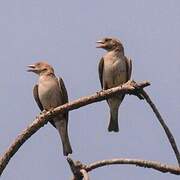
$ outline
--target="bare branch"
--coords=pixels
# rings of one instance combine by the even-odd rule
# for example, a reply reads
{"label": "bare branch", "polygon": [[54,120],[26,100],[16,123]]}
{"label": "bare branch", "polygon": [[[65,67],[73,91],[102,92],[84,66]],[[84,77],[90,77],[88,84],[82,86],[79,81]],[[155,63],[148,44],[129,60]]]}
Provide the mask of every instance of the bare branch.
{"label": "bare branch", "polygon": [[89,180],[89,176],[86,170],[85,169],[81,169],[80,172],[82,173],[83,177],[84,180]]}
{"label": "bare branch", "polygon": [[84,165],[79,161],[74,161],[69,157],[67,157],[67,162],[68,160],[69,165],[74,176],[73,176],[72,180],[80,180],[84,179],[85,180],[89,180],[89,176],[87,171],[85,170],[86,166]]}
{"label": "bare branch", "polygon": [[[84,97],[69,103],[63,105],[58,107],[53,110],[45,112],[41,114],[34,120],[32,124],[27,127],[15,140],[0,158],[0,175],[1,175],[12,156],[16,153],[23,143],[48,122],[48,119],[51,119],[57,115],[57,114],[72,110],[77,109],[83,106],[100,101],[102,101],[119,93],[131,94],[135,95],[141,99],[145,98],[148,103],[151,107],[159,120],[164,129],[179,162],[179,152],[172,134],[167,126],[164,122],[160,114],[155,106],[152,102],[148,95],[141,89],[151,84],[147,83],[149,82],[136,83],[133,80],[121,86],[110,89],[103,91],[98,92],[93,95]],[[111,164],[133,164],[144,167],[152,168],[162,172],[169,172],[173,174],[180,174],[180,169],[176,167],[158,163],[158,162],[130,159],[116,159],[112,160],[102,161],[89,165],[86,169],[81,167],[78,172],[81,174],[81,178],[85,175],[88,179],[86,172],[81,170],[83,169],[89,171],[95,168]]]}
{"label": "bare branch", "polygon": [[74,175],[74,176],[73,180],[82,180],[83,176],[85,179],[85,177],[89,180],[88,173],[89,172],[100,167],[102,167],[112,165],[133,165],[146,168],[151,168],[155,170],[159,171],[163,173],[170,173],[176,175],[180,175],[180,168],[175,166],[164,164],[154,161],[143,160],[139,159],[118,158],[115,159],[103,160],[92,163],[88,165],[83,164],[79,161],[74,161],[70,158],[68,156],[67,160],[69,164]]}
{"label": "bare branch", "polygon": [[67,162],[68,160],[69,165],[74,176],[73,176],[72,180],[82,180],[83,179],[83,175],[81,171],[81,170],[83,167],[82,163],[79,161],[74,162],[71,158],[67,157]]}
{"label": "bare branch", "polygon": [[136,159],[128,159],[120,158],[118,159],[113,159],[98,161],[93,163],[89,165],[83,165],[87,168],[84,169],[88,172],[89,172],[97,168],[109,165],[122,164],[128,164],[135,165],[141,167],[147,168],[151,168],[158,171],[165,173],[169,172],[169,173],[177,175],[180,175],[180,168],[175,166],[172,166],[164,164],[158,163],[160,162],[151,161]]}
{"label": "bare branch", "polygon": [[180,167],[180,154],[177,147],[175,140],[170,130],[163,119],[155,105],[152,101],[147,93],[143,90],[142,89],[141,93],[145,99],[152,109],[156,116],[163,128],[167,136],[169,141],[176,156],[176,158],[178,162],[178,163]]}
{"label": "bare branch", "polygon": [[24,143],[27,140],[37,131],[47,123],[49,121],[43,116],[45,115],[40,115],[39,117],[34,120],[32,124],[27,127],[26,129],[21,132],[14,141],[5,152],[1,157],[0,155],[0,176],[1,176],[3,171],[10,160],[13,156],[19,149]]}
{"label": "bare branch", "polygon": [[31,124],[20,134],[18,136],[10,146],[0,158],[0,176],[10,160],[13,156],[19,149],[24,143],[27,140],[42,127],[48,122],[48,119],[51,119],[57,115],[57,114],[72,110],[77,109],[83,106],[85,106],[89,104],[105,100],[106,99],[115,95],[116,94],[121,93],[132,94],[137,95],[136,88],[140,89],[150,85],[150,83],[146,81],[137,84],[134,82],[129,81],[125,84],[114,88],[102,91],[100,91],[90,96],[83,97],[72,102],[67,103],[54,109],[50,111],[44,112],[37,117],[33,122],[32,124]]}

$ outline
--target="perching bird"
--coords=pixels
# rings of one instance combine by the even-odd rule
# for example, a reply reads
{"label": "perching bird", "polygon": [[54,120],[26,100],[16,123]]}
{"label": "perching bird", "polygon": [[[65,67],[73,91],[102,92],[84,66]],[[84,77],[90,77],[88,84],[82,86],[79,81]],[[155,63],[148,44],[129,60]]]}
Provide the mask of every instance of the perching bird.
{"label": "perching bird", "polygon": [[[27,67],[29,67],[28,72],[33,72],[39,75],[38,84],[35,85],[33,91],[34,98],[39,107],[41,111],[45,110],[49,110],[56,107],[66,103],[68,102],[68,98],[67,91],[63,82],[62,78],[57,78],[54,73],[54,69],[50,65],[45,62],[38,62],[36,63]],[[60,135],[63,147],[63,154],[66,156],[72,153],[72,151],[68,135],[68,111],[67,113],[61,114],[55,117],[50,121],[53,126],[57,129]]]}
{"label": "perching bird", "polygon": [[[99,77],[102,89],[106,90],[107,89],[120,85],[126,82],[130,79],[132,70],[132,62],[131,60],[126,58],[124,54],[124,48],[122,44],[118,39],[112,38],[105,38],[97,42],[98,44],[97,48],[102,48],[106,50],[107,50],[107,52],[101,59],[99,63]],[[108,131],[112,131],[117,132],[119,131],[118,118],[118,110],[120,105],[123,100],[125,95],[118,95],[108,99],[107,100],[110,110],[110,120],[108,128]]]}

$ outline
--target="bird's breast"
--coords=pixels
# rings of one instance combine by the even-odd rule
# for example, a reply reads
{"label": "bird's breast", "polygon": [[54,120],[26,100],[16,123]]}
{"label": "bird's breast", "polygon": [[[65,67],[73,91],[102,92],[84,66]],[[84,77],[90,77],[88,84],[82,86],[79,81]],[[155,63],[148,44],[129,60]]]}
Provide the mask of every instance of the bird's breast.
{"label": "bird's breast", "polygon": [[59,91],[59,87],[57,82],[53,80],[42,80],[40,79],[38,87],[39,97],[40,100],[43,107],[48,110],[49,109],[56,107],[62,104],[61,101],[60,93]]}
{"label": "bird's breast", "polygon": [[124,83],[126,81],[127,73],[126,68],[126,64],[124,60],[120,58],[114,57],[105,57],[104,62],[103,77],[104,85],[105,83],[107,87],[110,88],[117,86]]}

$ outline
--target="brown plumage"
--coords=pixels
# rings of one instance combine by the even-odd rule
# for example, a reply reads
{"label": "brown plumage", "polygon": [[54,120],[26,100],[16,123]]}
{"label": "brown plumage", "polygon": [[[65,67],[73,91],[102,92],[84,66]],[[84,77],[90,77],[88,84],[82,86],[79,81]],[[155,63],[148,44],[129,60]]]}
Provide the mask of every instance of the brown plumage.
{"label": "brown plumage", "polygon": [[[101,59],[99,63],[98,69],[99,71],[99,77],[102,89],[108,89],[122,84],[126,82],[130,79],[132,70],[132,62],[131,60],[126,58],[124,54],[124,48],[122,44],[118,39],[114,38],[105,38],[96,42],[99,44],[96,48],[102,48],[106,50],[107,52]],[[117,132],[119,131],[118,118],[118,110],[120,105],[123,100],[125,95],[121,94],[108,99],[107,101],[110,109],[110,119],[108,129],[108,131],[112,131]]]}
{"label": "brown plumage", "polygon": [[[56,78],[55,74],[54,73],[54,69],[50,65],[45,62],[39,62],[32,65],[29,65],[29,72],[33,72],[39,75],[38,84],[35,85],[33,91],[34,98],[39,107],[41,111],[45,110],[49,110],[56,107],[66,103],[68,102],[68,95],[63,81],[62,78]],[[68,111],[67,113],[61,114],[60,114],[54,118],[50,121],[53,126],[57,129],[60,135],[63,147],[63,154],[66,156],[72,153],[72,149],[70,143],[68,135]]]}

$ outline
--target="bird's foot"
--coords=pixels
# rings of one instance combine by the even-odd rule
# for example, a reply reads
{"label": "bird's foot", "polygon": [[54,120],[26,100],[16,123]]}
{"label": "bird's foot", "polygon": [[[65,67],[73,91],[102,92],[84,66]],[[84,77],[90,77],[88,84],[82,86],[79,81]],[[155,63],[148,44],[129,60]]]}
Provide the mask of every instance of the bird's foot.
{"label": "bird's foot", "polygon": [[40,112],[40,115],[44,114],[44,113],[48,111],[44,109],[44,110]]}
{"label": "bird's foot", "polygon": [[99,91],[95,93],[98,94],[98,95],[102,93],[104,90],[105,89],[102,89]]}

